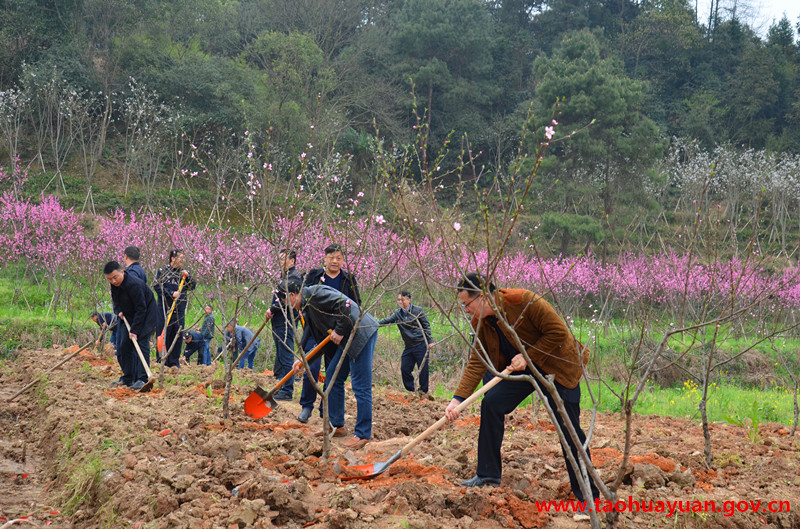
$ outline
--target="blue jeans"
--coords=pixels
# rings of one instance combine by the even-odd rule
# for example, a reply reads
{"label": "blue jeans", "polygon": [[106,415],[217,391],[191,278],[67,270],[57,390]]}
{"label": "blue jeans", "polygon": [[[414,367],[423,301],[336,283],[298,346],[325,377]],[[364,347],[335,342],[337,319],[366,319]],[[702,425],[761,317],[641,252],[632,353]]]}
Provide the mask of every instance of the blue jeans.
{"label": "blue jeans", "polygon": [[375,346],[377,339],[377,333],[375,333],[362,350],[356,360],[347,355],[335,380],[331,381],[331,377],[344,351],[340,346],[331,360],[324,385],[326,389],[331,382],[333,386],[329,396],[329,412],[331,423],[334,427],[344,426],[344,409],[345,405],[344,392],[344,384],[349,374],[351,380],[351,384],[357,405],[357,410],[354,435],[362,439],[371,439],[372,423],[372,366]]}
{"label": "blue jeans", "polygon": [[258,348],[260,345],[260,338],[256,338],[252,345],[242,357],[239,362],[238,366],[240,369],[244,368],[246,361],[249,369],[253,369],[254,365],[254,361]]}
{"label": "blue jeans", "polygon": [[[273,331],[276,353],[273,371],[275,377],[281,379],[292,370],[294,359],[293,350],[295,334],[294,329],[290,324],[274,326]],[[289,395],[293,395],[294,376],[291,376],[279,391]]]}
{"label": "blue jeans", "polygon": [[211,365],[210,344],[211,339],[204,339],[204,347],[202,351],[202,365]]}
{"label": "blue jeans", "polygon": [[[323,354],[318,354],[315,358],[308,362],[310,369],[302,378],[303,381],[301,394],[299,402],[303,408],[313,408],[318,395],[314,389],[312,380],[318,382]],[[312,339],[308,339],[303,345],[304,352],[307,354],[317,345]],[[326,366],[329,364],[326,361]]]}

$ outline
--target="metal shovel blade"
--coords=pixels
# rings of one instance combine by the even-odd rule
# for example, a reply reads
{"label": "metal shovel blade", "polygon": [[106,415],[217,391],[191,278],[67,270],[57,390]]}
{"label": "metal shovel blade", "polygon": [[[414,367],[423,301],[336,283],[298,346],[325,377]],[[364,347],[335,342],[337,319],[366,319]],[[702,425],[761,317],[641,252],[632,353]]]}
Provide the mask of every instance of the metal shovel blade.
{"label": "metal shovel blade", "polygon": [[397,461],[402,455],[402,449],[393,455],[387,462],[378,462],[366,465],[362,465],[350,467],[348,468],[358,473],[350,476],[343,476],[339,479],[343,481],[347,481],[359,479],[364,480],[371,479],[381,474],[387,470],[393,462]]}
{"label": "metal shovel blade", "polygon": [[251,417],[258,419],[262,418],[271,412],[273,408],[277,406],[277,404],[266,391],[257,386],[246,399],[244,403],[244,409],[246,414]]}
{"label": "metal shovel blade", "polygon": [[[273,398],[274,394],[294,375],[294,371],[289,371],[276,385],[269,393],[258,386],[251,393],[245,401],[245,413],[249,416],[258,419],[262,418],[278,407],[278,403]],[[310,361],[330,340],[330,329],[327,336],[311,351],[306,355],[306,362]]]}
{"label": "metal shovel blade", "polygon": [[155,382],[155,378],[151,378],[137,391],[140,393],[144,393],[149,392],[151,391],[153,387]]}
{"label": "metal shovel blade", "polygon": [[[371,479],[386,471],[392,463],[409,453],[413,447],[432,436],[436,432],[447,423],[447,417],[444,416],[419,435],[406,444],[401,450],[396,453],[386,462],[350,467],[358,472],[357,475],[341,477],[340,480],[345,481],[359,479]],[[509,366],[502,372],[500,376],[495,377],[457,406],[455,410],[460,412],[500,382],[503,376],[508,375],[511,371]]]}

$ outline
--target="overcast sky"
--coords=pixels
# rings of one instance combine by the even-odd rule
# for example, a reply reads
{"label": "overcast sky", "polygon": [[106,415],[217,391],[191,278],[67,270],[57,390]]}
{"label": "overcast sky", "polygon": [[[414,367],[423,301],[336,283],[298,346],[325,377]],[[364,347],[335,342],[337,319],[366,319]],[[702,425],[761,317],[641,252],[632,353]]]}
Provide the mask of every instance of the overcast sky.
{"label": "overcast sky", "polygon": [[[773,22],[780,20],[785,13],[794,27],[797,23],[800,13],[800,1],[796,0],[721,0],[720,4],[723,8],[735,5],[742,21],[747,23],[761,35],[764,36]],[[709,0],[697,0],[699,18],[702,23],[708,19]],[[797,42],[797,33],[794,38]]]}

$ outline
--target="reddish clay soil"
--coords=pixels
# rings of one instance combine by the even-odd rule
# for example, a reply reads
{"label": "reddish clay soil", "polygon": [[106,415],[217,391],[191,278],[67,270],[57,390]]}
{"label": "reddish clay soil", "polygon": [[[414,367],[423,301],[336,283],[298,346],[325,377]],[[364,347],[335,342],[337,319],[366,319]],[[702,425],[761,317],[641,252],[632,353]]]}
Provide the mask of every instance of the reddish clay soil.
{"label": "reddish clay soil", "polygon": [[[82,354],[47,376],[36,387],[9,403],[6,399],[64,356],[62,348],[21,352],[16,360],[3,363],[0,400],[0,525],[17,519],[21,527],[108,528],[365,528],[547,528],[590,527],[589,522],[574,522],[572,513],[541,512],[536,501],[568,500],[571,493],[555,431],[541,408],[518,409],[508,417],[503,448],[504,472],[501,488],[466,489],[458,484],[474,474],[478,425],[477,407],[372,480],[342,480],[357,473],[358,466],[385,461],[442,416],[447,400],[422,400],[393,387],[374,388],[374,440],[361,450],[347,452],[342,445],[347,438],[334,438],[329,461],[322,461],[322,439],[311,435],[322,423],[317,413],[307,425],[297,422],[298,401],[284,403],[257,422],[244,414],[242,403],[256,383],[269,390],[276,381],[270,375],[247,372],[233,388],[230,419],[222,420],[223,383],[217,366],[189,366],[167,372],[165,385],[145,394],[108,386],[120,375],[111,355]],[[751,441],[744,427],[713,423],[714,468],[704,465],[702,434],[698,423],[683,419],[637,416],[634,423],[631,468],[617,495],[624,500],[664,502],[760,502],[788,501],[792,512],[702,512],[621,512],[616,527],[800,528],[800,436],[777,424],[762,424],[758,441]],[[617,414],[599,414],[593,429],[592,456],[604,481],[612,482],[620,466],[624,424]],[[347,427],[352,431],[356,405],[348,388]],[[584,426],[590,422],[590,413],[584,412]]]}

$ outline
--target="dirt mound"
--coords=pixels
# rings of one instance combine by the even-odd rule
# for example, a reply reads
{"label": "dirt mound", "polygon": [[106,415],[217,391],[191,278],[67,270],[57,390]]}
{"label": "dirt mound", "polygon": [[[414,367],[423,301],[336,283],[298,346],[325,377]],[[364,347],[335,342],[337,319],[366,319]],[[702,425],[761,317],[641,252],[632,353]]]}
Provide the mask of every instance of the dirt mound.
{"label": "dirt mound", "polygon": [[[374,389],[374,438],[365,448],[351,453],[341,446],[345,438],[334,438],[330,460],[322,461],[322,440],[310,434],[322,424],[316,412],[308,424],[298,423],[299,404],[285,401],[262,420],[254,421],[244,414],[242,402],[255,384],[271,388],[274,378],[249,372],[236,372],[230,420],[222,420],[221,368],[189,366],[166,375],[167,384],[146,395],[108,385],[120,375],[108,357],[86,354],[68,362],[0,412],[0,522],[26,517],[32,525],[71,528],[127,527],[138,528],[265,528],[269,527],[370,528],[501,528],[575,527],[571,512],[544,512],[538,501],[569,499],[568,479],[554,429],[540,410],[518,409],[508,417],[503,452],[504,474],[501,488],[465,489],[458,484],[474,474],[478,426],[477,407],[372,480],[343,481],[356,466],[385,461],[440,417],[448,401],[421,399],[393,388]],[[620,500],[664,502],[697,501],[788,501],[800,511],[800,439],[779,425],[762,425],[760,442],[751,442],[743,428],[724,424],[711,425],[716,457],[713,470],[703,465],[701,428],[688,420],[637,416],[634,433],[634,451],[619,494]],[[646,512],[626,510],[619,517],[619,527],[800,527],[800,517],[794,512],[736,512],[730,517],[721,512]],[[603,479],[612,482],[621,463],[623,424],[617,415],[600,414],[593,430],[592,455]],[[60,349],[24,352],[15,363],[4,365],[0,398],[4,400],[64,355]],[[355,403],[348,391],[347,413],[355,414]],[[354,416],[347,415],[347,427],[352,431]]]}

